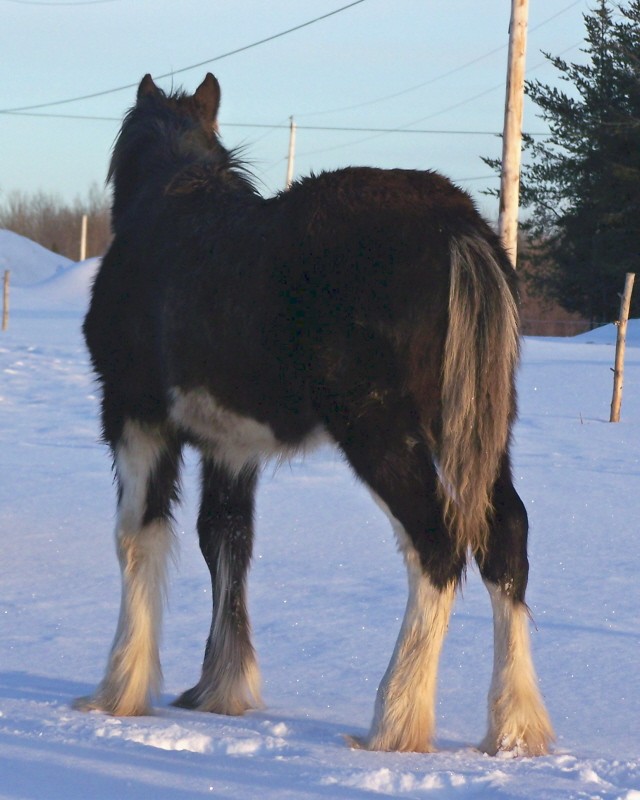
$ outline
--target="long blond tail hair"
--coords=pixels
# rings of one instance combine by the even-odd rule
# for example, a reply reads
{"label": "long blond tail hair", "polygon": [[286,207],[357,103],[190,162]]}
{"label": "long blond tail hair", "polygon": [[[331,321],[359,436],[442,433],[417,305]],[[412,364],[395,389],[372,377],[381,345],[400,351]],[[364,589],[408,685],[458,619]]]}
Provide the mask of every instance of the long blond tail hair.
{"label": "long blond tail hair", "polygon": [[486,552],[488,528],[492,510],[491,496],[502,458],[507,448],[516,404],[514,375],[519,355],[519,315],[516,297],[492,244],[482,236],[469,234],[453,239],[450,246],[451,275],[449,297],[449,319],[444,351],[441,398],[441,431],[437,451],[440,497],[443,504],[445,522],[461,554],[468,549],[481,558]]}

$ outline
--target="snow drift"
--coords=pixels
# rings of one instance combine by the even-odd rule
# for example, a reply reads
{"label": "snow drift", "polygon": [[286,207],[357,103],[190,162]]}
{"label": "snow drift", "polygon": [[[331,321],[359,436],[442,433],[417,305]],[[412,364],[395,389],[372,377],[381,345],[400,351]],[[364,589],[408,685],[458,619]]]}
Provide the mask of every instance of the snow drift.
{"label": "snow drift", "polygon": [[483,798],[640,800],[640,594],[636,553],[640,510],[640,329],[637,319],[630,324],[621,424],[607,424],[612,384],[614,325],[573,339],[526,339],[519,379],[520,415],[514,442],[515,479],[531,518],[529,603],[533,614],[532,640],[541,686],[559,738],[553,755],[536,759],[495,759],[473,749],[484,733],[492,648],[491,610],[479,577],[472,569],[453,616],[442,660],[439,684],[437,752],[429,756],[349,751],[342,736],[367,730],[377,686],[390,656],[406,600],[405,572],[386,519],[330,448],[264,472],[258,501],[256,549],[250,583],[251,608],[267,709],[236,719],[172,709],[169,701],[196,679],[209,618],[210,586],[195,536],[197,463],[189,456],[184,502],[175,525],[181,556],[173,571],[162,653],[166,692],[151,718],[118,719],[72,711],[72,698],[89,693],[100,678],[118,614],[119,577],[112,539],[114,500],[108,455],[98,441],[98,400],[79,330],[96,261],[54,269],[41,265],[40,280],[14,290],[9,332],[0,335],[0,587],[0,796],[3,800],[88,798],[274,798]]}

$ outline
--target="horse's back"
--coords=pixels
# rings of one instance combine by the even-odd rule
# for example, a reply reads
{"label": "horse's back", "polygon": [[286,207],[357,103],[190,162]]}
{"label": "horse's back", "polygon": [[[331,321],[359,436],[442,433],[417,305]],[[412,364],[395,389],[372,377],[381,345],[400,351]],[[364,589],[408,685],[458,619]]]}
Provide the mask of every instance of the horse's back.
{"label": "horse's back", "polygon": [[413,346],[424,347],[423,361],[431,355],[434,363],[440,359],[447,327],[452,241],[465,233],[490,238],[494,236],[476,210],[469,196],[436,172],[349,168],[303,179],[275,201],[282,206],[276,216],[271,272],[279,294],[287,300],[280,309],[289,336],[294,336],[305,359],[327,347],[346,365],[357,344],[365,350],[357,358],[367,358],[371,370],[386,370],[390,359],[397,360]]}
{"label": "horse's back", "polygon": [[329,314],[350,314],[368,314],[372,320],[397,322],[408,315],[414,319],[418,308],[423,322],[426,315],[438,313],[446,306],[450,275],[452,242],[465,235],[481,237],[494,249],[505,271],[511,270],[495,235],[478,212],[469,196],[438,173],[427,171],[348,168],[303,179],[278,199],[282,204],[282,231],[277,235],[284,253],[276,253],[278,279],[289,291],[306,293],[309,303],[320,297],[319,307]]}
{"label": "horse's back", "polygon": [[438,172],[427,170],[385,169],[367,167],[351,167],[313,175],[293,184],[290,190],[279,197],[289,199],[299,210],[300,215],[311,215],[316,226],[326,219],[331,219],[334,225],[352,230],[351,226],[361,221],[385,233],[411,230],[416,220],[420,220],[423,234],[451,233],[463,226],[483,226],[483,221],[469,195]]}

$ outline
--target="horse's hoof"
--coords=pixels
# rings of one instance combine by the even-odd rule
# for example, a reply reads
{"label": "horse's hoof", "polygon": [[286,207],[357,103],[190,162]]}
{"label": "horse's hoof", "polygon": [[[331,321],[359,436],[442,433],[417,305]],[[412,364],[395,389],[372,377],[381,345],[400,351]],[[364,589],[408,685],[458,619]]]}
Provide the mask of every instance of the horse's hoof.
{"label": "horse's hoof", "polygon": [[259,698],[255,698],[251,701],[245,696],[234,697],[222,696],[215,692],[204,692],[196,686],[186,691],[172,702],[172,706],[185,709],[218,714],[226,716],[243,716],[245,712],[263,707]]}
{"label": "horse's hoof", "polygon": [[505,736],[496,742],[484,740],[478,747],[480,751],[492,756],[505,759],[511,758],[534,757],[549,755],[552,740],[550,736],[546,736],[528,737],[514,739],[510,737]]}
{"label": "horse's hoof", "polygon": [[174,707],[190,710],[197,710],[199,706],[199,695],[195,688],[192,688],[184,692],[170,704]]}
{"label": "horse's hoof", "polygon": [[72,709],[82,712],[97,712],[113,716],[125,717],[132,716],[151,716],[153,712],[148,704],[140,705],[110,703],[103,697],[99,694],[83,697],[75,699],[72,703]]}
{"label": "horse's hoof", "polygon": [[346,744],[350,749],[359,750],[364,750],[369,749],[366,738],[362,736],[344,734],[343,737]]}
{"label": "horse's hoof", "polygon": [[97,700],[92,696],[85,696],[77,698],[72,701],[71,706],[74,710],[84,712],[103,712],[105,711]]}

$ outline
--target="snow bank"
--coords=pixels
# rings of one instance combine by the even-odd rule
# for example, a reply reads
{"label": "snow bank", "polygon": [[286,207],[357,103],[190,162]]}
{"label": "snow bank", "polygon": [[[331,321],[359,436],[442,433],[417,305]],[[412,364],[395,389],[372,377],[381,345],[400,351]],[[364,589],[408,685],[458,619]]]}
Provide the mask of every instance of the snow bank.
{"label": "snow bank", "polygon": [[70,266],[73,262],[65,257],[55,254],[36,243],[11,231],[0,229],[0,271],[11,270],[11,285],[19,287],[33,285],[51,277]]}
{"label": "snow bank", "polygon": [[[573,341],[588,344],[604,344],[615,345],[617,336],[617,327],[613,324],[609,324],[581,334],[571,338]],[[640,346],[640,319],[629,319],[627,327],[626,341],[627,345]]]}
{"label": "snow bank", "polygon": [[81,316],[88,306],[91,285],[100,263],[100,258],[94,258],[78,263],[54,254],[31,241],[6,230],[0,230],[0,266],[5,263],[11,270],[10,312],[10,328],[15,318],[54,318],[62,316]]}
{"label": "snow bank", "polygon": [[55,275],[39,283],[29,287],[19,288],[12,292],[12,309],[24,312],[43,311],[49,311],[53,314],[58,311],[76,312],[83,315],[88,306],[91,286],[100,263],[100,258],[92,258],[80,263],[72,263]]}

